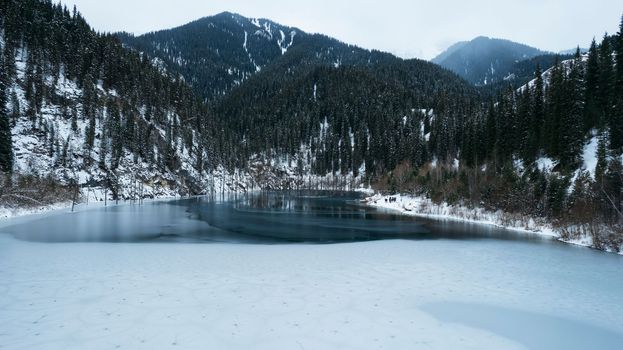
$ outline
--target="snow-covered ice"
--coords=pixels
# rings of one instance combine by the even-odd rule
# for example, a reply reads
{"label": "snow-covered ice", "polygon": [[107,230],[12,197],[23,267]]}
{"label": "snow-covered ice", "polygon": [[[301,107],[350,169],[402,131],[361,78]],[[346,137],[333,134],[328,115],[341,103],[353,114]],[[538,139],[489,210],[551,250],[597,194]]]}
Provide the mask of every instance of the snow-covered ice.
{"label": "snow-covered ice", "polygon": [[[53,244],[20,242],[3,235],[0,239],[0,343],[7,348],[50,349],[103,349],[120,348],[143,349],[177,348],[202,349],[405,349],[522,349],[521,344],[486,329],[438,320],[435,315],[425,311],[428,304],[452,301],[505,305],[587,321],[595,325],[621,331],[623,308],[617,301],[623,278],[612,270],[615,264],[602,266],[614,279],[607,283],[593,274],[573,271],[584,259],[576,260],[571,251],[557,251],[553,256],[527,243],[517,249],[479,242],[427,241],[420,242],[394,241],[336,245],[290,245],[170,244]],[[564,266],[568,274],[558,275],[566,255],[571,259]],[[601,291],[608,283],[613,293]]]}
{"label": "snow-covered ice", "polygon": [[[0,233],[0,347],[12,349],[108,349],[115,348],[148,349],[176,348],[197,349],[510,349],[533,348],[532,344],[572,344],[566,349],[581,348],[588,342],[600,345],[600,349],[614,349],[623,333],[623,304],[619,302],[623,283],[621,257],[549,241],[515,240],[397,240],[327,245],[291,244],[286,245],[153,243],[39,243],[21,241]],[[538,326],[540,339],[523,331]],[[0,232],[8,231],[5,221]]]}

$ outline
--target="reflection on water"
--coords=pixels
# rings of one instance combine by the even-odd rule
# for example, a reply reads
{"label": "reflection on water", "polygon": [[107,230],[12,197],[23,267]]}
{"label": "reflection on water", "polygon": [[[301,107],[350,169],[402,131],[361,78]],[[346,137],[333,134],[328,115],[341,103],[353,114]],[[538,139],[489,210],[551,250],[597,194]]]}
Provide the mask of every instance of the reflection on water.
{"label": "reflection on water", "polygon": [[51,242],[81,242],[86,241],[127,242],[161,241],[170,242],[234,242],[257,243],[322,243],[345,242],[387,239],[471,239],[486,238],[509,239],[528,239],[527,235],[521,235],[487,226],[409,217],[360,205],[361,194],[341,192],[265,192],[225,198],[196,198],[136,205],[127,205],[45,217],[37,220],[0,229],[24,240]]}

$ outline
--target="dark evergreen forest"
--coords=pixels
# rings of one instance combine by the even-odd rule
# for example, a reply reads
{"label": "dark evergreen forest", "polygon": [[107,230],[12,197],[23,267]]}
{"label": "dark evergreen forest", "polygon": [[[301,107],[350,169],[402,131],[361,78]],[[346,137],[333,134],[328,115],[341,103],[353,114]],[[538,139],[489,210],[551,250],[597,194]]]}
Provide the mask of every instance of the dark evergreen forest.
{"label": "dark evergreen forest", "polygon": [[[517,80],[482,88],[474,87],[450,71],[423,60],[404,60],[386,53],[361,49],[321,35],[312,35],[268,21],[254,23],[241,16],[225,13],[175,29],[142,35],[95,33],[76,9],[70,10],[48,0],[1,0],[0,5],[1,50],[0,63],[0,171],[11,175],[16,157],[12,129],[21,118],[28,118],[32,132],[47,140],[56,163],[66,167],[79,154],[84,164],[96,164],[106,171],[109,188],[124,155],[131,154],[134,161],[176,175],[175,181],[194,184],[189,193],[205,193],[198,181],[220,167],[232,172],[248,169],[258,159],[295,158],[301,170],[306,162],[312,174],[359,178],[383,191],[424,194],[438,201],[483,206],[529,216],[544,217],[561,224],[608,225],[595,244],[623,244],[622,220],[623,182],[623,64],[623,19],[619,34],[604,36],[602,42],[593,41],[587,55],[537,57],[516,66]],[[75,128],[79,123],[87,123],[82,149],[71,154],[43,118],[45,105],[61,106],[60,120]],[[596,171],[583,168],[583,149],[593,139],[598,139]],[[61,77],[75,82],[81,91],[79,98],[68,97],[53,87]],[[18,72],[16,57],[26,57],[23,79]],[[551,170],[538,166],[546,159],[553,163]],[[190,158],[193,172],[183,166]],[[97,156],[91,151],[99,144]]]}

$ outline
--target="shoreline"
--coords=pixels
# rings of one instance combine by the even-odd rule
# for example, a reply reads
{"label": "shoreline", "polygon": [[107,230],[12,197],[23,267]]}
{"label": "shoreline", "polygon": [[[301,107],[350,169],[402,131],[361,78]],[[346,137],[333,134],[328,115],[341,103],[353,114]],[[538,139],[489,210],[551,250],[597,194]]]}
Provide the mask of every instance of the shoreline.
{"label": "shoreline", "polygon": [[[11,208],[0,205],[0,227],[5,226],[7,222],[18,219],[26,219],[24,218],[60,213],[73,207],[70,200],[65,202],[59,202],[47,205],[24,208],[25,207]],[[78,212],[90,209],[96,209],[106,207],[113,207],[137,203],[139,200],[119,200],[118,204],[114,203],[117,201],[109,199],[106,206],[104,201],[96,196],[92,201],[76,203],[74,212]],[[210,194],[204,194],[187,197],[163,195],[152,198],[146,198],[142,199],[142,203],[150,203],[162,201],[167,201],[179,199],[205,197],[210,196]],[[373,190],[369,188],[359,187],[351,191],[369,195],[375,194]],[[218,193],[213,196],[217,197],[227,197],[240,193],[232,191],[226,191],[222,194]],[[246,192],[249,193],[257,192],[257,190]]]}
{"label": "shoreline", "polygon": [[[452,221],[491,226],[506,230],[536,235],[557,240],[562,243],[585,247],[609,253],[623,255],[623,251],[619,252],[598,249],[593,246],[591,238],[586,236],[573,240],[564,240],[556,230],[543,220],[536,222],[534,218],[519,218],[500,210],[493,212],[480,207],[470,208],[464,206],[448,205],[447,203],[435,204],[428,198],[421,196],[396,195],[386,196],[379,194],[368,188],[358,188],[353,191],[369,196],[362,201],[362,205],[378,209],[388,210],[402,215],[425,218],[442,221]],[[17,223],[21,223],[50,215],[70,213],[72,202],[61,202],[43,206],[28,208],[14,208],[0,207],[0,228]],[[93,201],[86,203],[77,203],[73,212],[80,212],[108,207],[114,207],[134,204],[138,201],[128,200],[119,201],[118,205],[111,199],[105,207],[104,201]],[[152,203],[187,198],[200,197],[202,196],[184,197],[163,196],[149,199],[143,199],[143,203]]]}
{"label": "shoreline", "polygon": [[[446,220],[492,226],[507,230],[549,237],[563,243],[583,247],[614,254],[623,255],[623,252],[600,250],[594,247],[590,237],[583,237],[573,240],[564,240],[556,230],[543,220],[537,223],[533,217],[526,222],[517,218],[508,225],[501,222],[505,216],[514,216],[500,210],[496,212],[488,211],[481,207],[471,208],[461,206],[449,205],[445,202],[439,205],[434,203],[428,198],[421,196],[411,196],[397,195],[385,196],[378,193],[364,199],[362,204],[370,207],[392,211],[402,215],[426,218],[436,220]],[[390,198],[395,199],[390,202]]]}
{"label": "shoreline", "polygon": [[[52,215],[66,213],[71,213],[72,202],[59,202],[50,205],[27,208],[14,208],[0,207],[0,228],[9,225],[17,221],[22,222],[32,219]],[[108,200],[106,206],[104,201],[95,201],[76,203],[73,212],[80,212],[108,207],[114,207],[128,205],[137,203],[137,201],[129,200],[121,200],[117,203],[113,200]],[[144,203],[152,203],[179,199],[180,197],[161,196],[163,197],[150,198],[141,200]]]}
{"label": "shoreline", "polygon": [[[501,211],[495,212],[487,211],[481,208],[477,208],[471,209],[466,207],[449,205],[445,203],[442,205],[433,204],[428,198],[420,196],[415,197],[411,196],[396,195],[386,196],[376,194],[365,199],[364,205],[379,209],[384,209],[400,213],[402,215],[433,219],[433,220],[462,222],[469,223],[492,226],[503,229],[526,233],[535,234],[546,237],[559,238],[560,236],[551,228],[540,225],[530,228],[509,225],[505,225],[496,221],[490,219],[505,214]],[[448,211],[459,211],[462,213],[474,215],[485,215],[490,218],[471,218],[455,215]],[[424,204],[428,207],[426,208],[440,213],[418,211],[414,204],[419,205]],[[398,199],[396,202],[389,202],[389,197]]]}

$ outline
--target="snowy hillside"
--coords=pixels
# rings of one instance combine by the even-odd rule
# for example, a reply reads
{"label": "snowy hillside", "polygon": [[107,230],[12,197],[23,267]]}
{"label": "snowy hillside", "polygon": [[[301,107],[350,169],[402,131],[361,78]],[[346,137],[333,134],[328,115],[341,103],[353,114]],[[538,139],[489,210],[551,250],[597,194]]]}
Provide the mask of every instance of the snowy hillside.
{"label": "snowy hillside", "polygon": [[501,81],[510,79],[512,73],[513,65],[520,61],[526,60],[545,53],[545,52],[529,46],[506,40],[484,37],[480,36],[468,42],[460,42],[452,46],[431,61],[456,73],[474,85],[483,86],[501,82]]}
{"label": "snowy hillside", "polygon": [[225,94],[288,52],[291,48],[308,35],[297,29],[281,25],[266,19],[248,18],[227,12],[210,17],[206,17],[179,27],[138,36],[122,33],[117,35],[125,44],[158,59],[168,70],[181,74],[187,82],[200,91],[209,99]]}
{"label": "snowy hillside", "polygon": [[[95,120],[96,140],[92,149],[85,148],[89,119],[85,114],[81,101],[84,96],[84,90],[62,73],[57,81],[48,75],[44,80],[45,88],[55,91],[64,100],[63,104],[44,101],[36,119],[29,118],[26,110],[28,103],[25,90],[27,50],[18,50],[16,58],[17,78],[9,90],[10,94],[18,97],[7,106],[19,116],[14,122],[13,133],[15,160],[15,172],[19,174],[34,174],[42,176],[52,175],[59,180],[98,187],[103,187],[107,181],[114,181],[118,186],[120,197],[125,198],[136,196],[140,186],[144,196],[150,197],[161,196],[170,196],[180,192],[188,192],[189,188],[169,169],[155,166],[124,148],[115,170],[111,169],[112,157],[110,153],[111,141],[102,138],[106,122],[111,117],[110,112],[106,107],[97,111],[98,116]],[[202,178],[192,166],[196,161],[184,144],[180,143],[175,147],[176,155],[180,160],[180,170],[187,173],[189,179],[197,180]],[[115,90],[105,90],[100,83],[95,88],[99,99],[110,100],[114,103],[121,103]],[[153,124],[157,131],[155,137],[165,140],[165,131]],[[161,148],[155,146],[153,150],[155,158],[163,157]],[[191,186],[205,187],[206,183],[198,181]],[[173,119],[180,117],[172,113],[169,118]],[[145,114],[139,115],[146,123]]]}
{"label": "snowy hillside", "polygon": [[[351,175],[329,174],[325,176],[312,176],[309,168],[310,160],[293,157],[270,157],[259,155],[252,157],[249,166],[246,170],[227,171],[222,165],[211,171],[199,172],[193,165],[197,163],[197,156],[190,151],[200,147],[196,142],[190,147],[180,140],[174,143],[175,158],[179,159],[180,168],[174,171],[166,167],[159,166],[157,160],[165,157],[164,151],[157,146],[153,147],[156,165],[124,148],[121,158],[115,161],[111,153],[112,141],[102,137],[111,116],[107,106],[97,111],[95,144],[91,150],[85,146],[89,125],[89,118],[85,114],[82,102],[84,91],[76,82],[63,75],[56,81],[48,75],[45,80],[45,87],[63,97],[63,105],[44,101],[38,117],[34,120],[28,117],[26,93],[23,86],[26,79],[27,50],[23,49],[16,54],[17,77],[9,90],[9,95],[17,96],[7,107],[17,116],[12,129],[16,174],[31,174],[41,176],[51,176],[65,183],[75,183],[96,193],[96,199],[102,200],[104,188],[113,185],[112,191],[119,191],[118,196],[125,199],[144,197],[165,197],[183,194],[200,194],[216,192],[246,191],[253,188],[276,189],[285,189],[301,187],[311,184],[323,188],[354,188],[361,182]],[[115,90],[105,90],[100,83],[95,88],[99,99],[120,102],[121,98]],[[143,107],[139,118],[155,127],[157,138],[164,142],[167,137],[167,131],[148,120]],[[167,118],[172,122],[180,117],[172,112]],[[114,169],[110,168],[113,162],[118,162]],[[307,154],[303,149],[299,154]]]}
{"label": "snowy hillside", "polygon": [[[297,188],[307,184],[329,188],[346,188],[355,186],[353,176],[344,175],[310,176],[308,161],[298,160],[296,156],[260,155],[234,162],[233,144],[241,142],[236,138],[228,139],[223,133],[225,120],[211,116],[205,104],[196,97],[182,80],[168,72],[162,61],[124,48],[114,37],[95,33],[78,13],[43,2],[34,1],[26,3],[33,9],[18,15],[16,7],[7,7],[3,14],[0,33],[1,73],[2,103],[2,153],[1,171],[13,176],[2,177],[2,205],[14,209],[22,205],[42,205],[71,199],[74,192],[100,200],[106,195],[111,199],[149,198],[248,190],[261,188],[280,189]],[[247,23],[253,27],[255,36],[275,38],[275,49],[279,55],[284,54],[294,42],[296,34],[292,31],[286,36],[283,28],[262,20]],[[49,191],[31,181],[45,178],[46,184],[58,187],[61,196],[43,201],[35,196]],[[63,35],[68,30],[72,36]]]}
{"label": "snowy hillside", "polygon": [[[548,86],[551,78],[552,73],[556,67],[551,67],[542,72],[541,76],[544,86]],[[568,74],[575,60],[574,58],[560,61],[560,65],[565,73]],[[528,88],[533,88],[535,85],[537,79],[535,78],[519,88],[518,91],[522,91]],[[581,54],[580,61],[584,64],[588,61],[588,54]]]}

